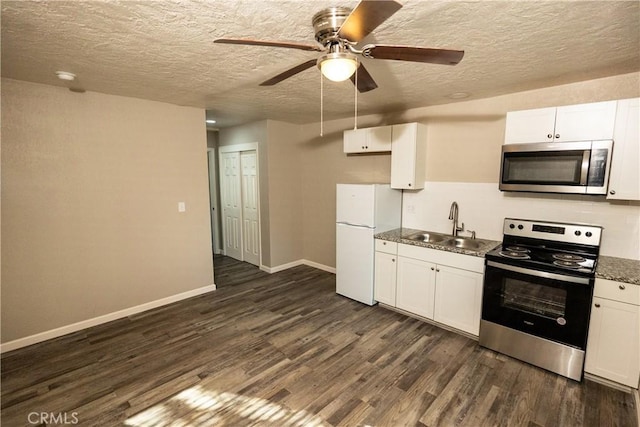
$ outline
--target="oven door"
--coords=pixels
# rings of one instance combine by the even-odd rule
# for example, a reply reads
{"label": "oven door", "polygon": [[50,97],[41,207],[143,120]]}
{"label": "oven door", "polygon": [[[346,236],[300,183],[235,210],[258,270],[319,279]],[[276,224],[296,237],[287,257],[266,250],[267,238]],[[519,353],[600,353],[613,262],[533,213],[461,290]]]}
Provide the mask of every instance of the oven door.
{"label": "oven door", "polygon": [[482,315],[482,319],[491,322],[532,335],[572,346],[581,349],[586,348],[586,343],[593,289],[593,279],[538,271],[488,260],[485,271]]}

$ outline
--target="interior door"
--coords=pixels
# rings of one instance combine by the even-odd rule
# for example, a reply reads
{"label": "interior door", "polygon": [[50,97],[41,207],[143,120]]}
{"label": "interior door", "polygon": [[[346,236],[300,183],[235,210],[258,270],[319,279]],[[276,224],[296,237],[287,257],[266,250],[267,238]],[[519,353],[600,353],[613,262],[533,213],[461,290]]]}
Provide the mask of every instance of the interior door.
{"label": "interior door", "polygon": [[243,260],[241,222],[242,224],[240,161],[240,152],[226,152],[220,154],[220,162],[221,166],[220,170],[221,182],[223,226],[224,246],[224,254],[241,261]]}
{"label": "interior door", "polygon": [[242,187],[241,197],[242,203],[242,215],[243,257],[245,261],[258,266],[260,265],[260,242],[259,225],[258,202],[257,155],[256,151],[246,151],[240,154],[241,179]]}

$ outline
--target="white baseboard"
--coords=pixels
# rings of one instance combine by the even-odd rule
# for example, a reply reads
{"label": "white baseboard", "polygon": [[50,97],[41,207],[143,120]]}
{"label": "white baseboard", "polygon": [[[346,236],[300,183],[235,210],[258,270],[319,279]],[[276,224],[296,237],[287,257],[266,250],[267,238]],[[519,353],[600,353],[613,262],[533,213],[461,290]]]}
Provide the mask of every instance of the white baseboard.
{"label": "white baseboard", "polygon": [[328,266],[311,261],[303,259],[302,264],[312,267],[335,274],[336,273],[336,269],[337,268]]}
{"label": "white baseboard", "polygon": [[303,259],[300,259],[295,261],[284,264],[279,265],[274,267],[260,266],[261,270],[271,274],[274,273],[292,268],[301,265],[305,265],[335,274],[336,272],[335,267],[331,267],[311,261]]}
{"label": "white baseboard", "polygon": [[94,326],[153,309],[159,307],[216,290],[216,284],[210,285],[171,296],[100,316],[75,323],[26,337],[0,344],[0,354],[14,350],[71,333]]}

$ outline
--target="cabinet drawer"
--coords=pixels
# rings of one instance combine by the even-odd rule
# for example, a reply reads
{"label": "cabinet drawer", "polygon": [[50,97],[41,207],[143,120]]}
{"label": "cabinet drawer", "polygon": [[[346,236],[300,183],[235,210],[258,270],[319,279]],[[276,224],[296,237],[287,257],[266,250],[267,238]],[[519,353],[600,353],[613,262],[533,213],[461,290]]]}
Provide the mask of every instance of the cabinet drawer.
{"label": "cabinet drawer", "polygon": [[484,273],[484,258],[462,254],[455,253],[442,250],[421,247],[413,245],[398,244],[398,255],[410,258],[431,262],[436,264],[449,266],[479,273]]}
{"label": "cabinet drawer", "polygon": [[595,282],[594,296],[630,304],[640,305],[640,286],[638,285],[618,282],[605,279],[601,279],[597,278]]}
{"label": "cabinet drawer", "polygon": [[375,250],[377,251],[386,253],[391,254],[397,254],[397,250],[398,244],[395,242],[388,241],[379,239],[375,239]]}

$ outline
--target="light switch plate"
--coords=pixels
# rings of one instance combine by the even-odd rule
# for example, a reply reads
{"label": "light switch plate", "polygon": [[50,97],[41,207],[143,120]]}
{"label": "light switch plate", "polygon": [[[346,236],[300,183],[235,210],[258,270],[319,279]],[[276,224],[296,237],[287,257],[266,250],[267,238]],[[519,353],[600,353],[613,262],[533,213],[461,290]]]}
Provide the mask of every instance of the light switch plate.
{"label": "light switch plate", "polygon": [[184,212],[186,211],[186,207],[185,202],[178,202],[178,212]]}

